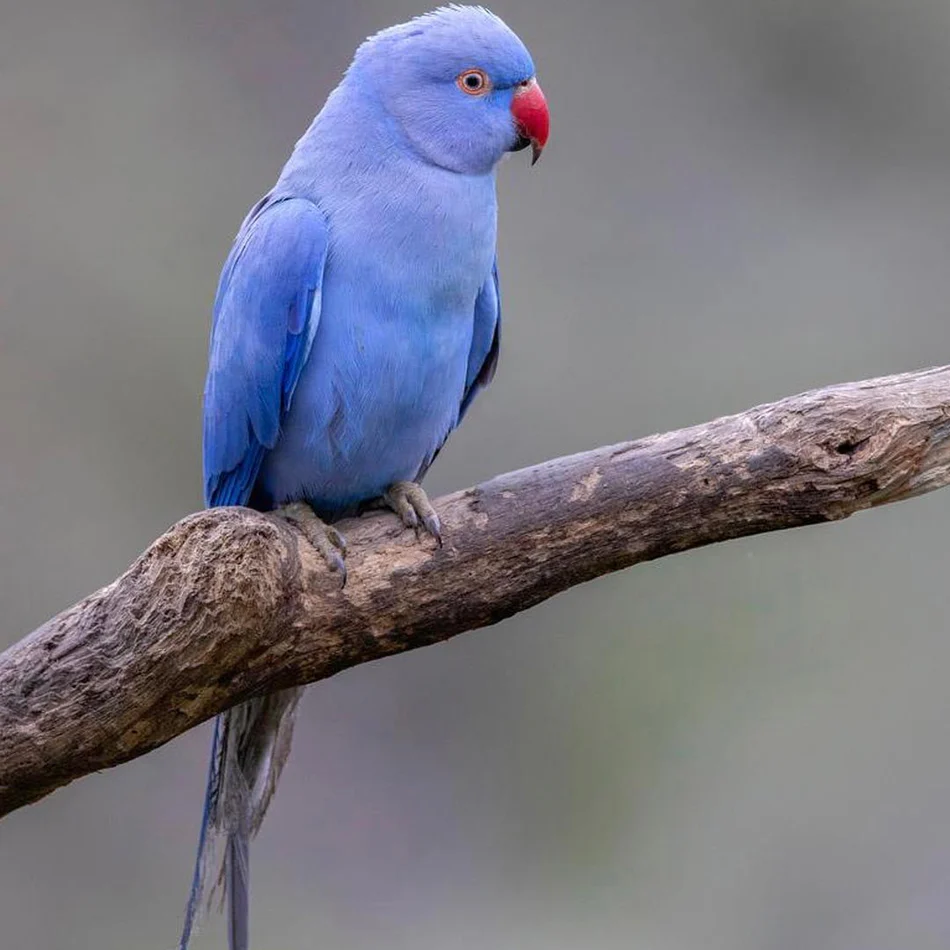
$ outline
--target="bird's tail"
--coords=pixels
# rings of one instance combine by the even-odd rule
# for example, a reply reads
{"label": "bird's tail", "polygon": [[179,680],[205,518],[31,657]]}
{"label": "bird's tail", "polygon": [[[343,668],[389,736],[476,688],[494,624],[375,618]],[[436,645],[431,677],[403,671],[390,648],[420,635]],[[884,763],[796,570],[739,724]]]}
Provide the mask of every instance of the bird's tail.
{"label": "bird's tail", "polygon": [[229,950],[248,950],[249,842],[260,826],[289,753],[297,703],[302,690],[292,689],[251,700],[220,715],[215,723],[206,794],[193,877],[178,950],[186,950],[195,924],[199,918],[208,884],[212,882],[208,904],[221,887],[227,899]]}

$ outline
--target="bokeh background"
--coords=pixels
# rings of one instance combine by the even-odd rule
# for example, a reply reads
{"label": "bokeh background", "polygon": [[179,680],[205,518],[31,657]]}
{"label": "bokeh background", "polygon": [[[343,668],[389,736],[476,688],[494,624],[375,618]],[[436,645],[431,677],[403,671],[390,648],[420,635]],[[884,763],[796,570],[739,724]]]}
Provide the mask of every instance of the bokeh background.
{"label": "bokeh background", "polygon": [[[253,852],[253,933],[255,950],[302,948],[541,948],[923,950],[950,946],[950,632],[946,614],[950,494],[938,494],[838,524],[755,538],[663,560],[586,585],[488,631],[345,673],[307,692],[285,781]],[[950,6],[943,0],[499,0],[495,9],[530,43],[554,114],[553,143],[535,172],[517,157],[499,172],[506,347],[496,381],[441,456],[428,485],[439,493],[545,458],[703,420],[817,385],[950,362]],[[113,577],[169,524],[200,505],[200,403],[210,305],[220,265],[245,211],[268,186],[365,34],[424,10],[414,2],[287,0],[0,0],[0,647]],[[190,873],[205,778],[207,724],[143,759],[77,783],[0,823],[0,946],[6,950],[165,950],[175,945]],[[224,947],[223,920],[208,919],[195,950]]]}

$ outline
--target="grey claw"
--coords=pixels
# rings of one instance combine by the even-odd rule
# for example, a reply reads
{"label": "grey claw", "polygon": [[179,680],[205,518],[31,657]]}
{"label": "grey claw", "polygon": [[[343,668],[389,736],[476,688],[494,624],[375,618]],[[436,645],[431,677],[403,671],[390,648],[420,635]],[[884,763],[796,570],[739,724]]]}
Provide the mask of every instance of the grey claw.
{"label": "grey claw", "polygon": [[338,553],[335,551],[331,552],[323,552],[329,568],[332,572],[340,573],[343,577],[343,582],[345,585],[346,573],[347,573],[345,559]]}
{"label": "grey claw", "polygon": [[440,549],[443,543],[442,538],[440,521],[437,515],[433,513],[423,518],[423,523],[427,532],[435,539]]}
{"label": "grey claw", "polygon": [[342,590],[346,587],[347,577],[347,570],[345,562],[343,558],[338,556],[331,568],[331,570],[340,573],[341,579],[340,590]]}

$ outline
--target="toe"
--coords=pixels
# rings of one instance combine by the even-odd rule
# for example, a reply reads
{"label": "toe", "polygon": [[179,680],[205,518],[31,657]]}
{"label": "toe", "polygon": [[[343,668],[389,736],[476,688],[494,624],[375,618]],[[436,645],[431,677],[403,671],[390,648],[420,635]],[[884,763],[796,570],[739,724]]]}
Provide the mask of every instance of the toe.
{"label": "toe", "polygon": [[347,578],[347,572],[346,561],[339,551],[334,548],[327,551],[322,552],[327,565],[331,572],[340,574],[341,579],[341,588],[345,586]]}
{"label": "toe", "polygon": [[397,513],[398,513],[406,527],[413,529],[417,528],[420,523],[415,508],[409,503],[404,500]]}
{"label": "toe", "polygon": [[[331,573],[339,574],[341,579],[341,588],[346,585],[347,569],[344,555],[345,549],[345,543],[342,536],[329,526],[322,525],[322,530],[315,531],[309,538],[314,547],[320,554]],[[343,542],[343,547],[336,542]]]}
{"label": "toe", "polygon": [[389,488],[383,497],[385,502],[400,518],[405,526],[414,529],[418,527],[418,516],[412,502],[410,494],[407,488],[407,483],[399,482]]}
{"label": "toe", "polygon": [[330,525],[325,525],[325,534],[331,545],[338,550],[340,554],[345,555],[347,551],[347,543],[345,538],[337,529]]}

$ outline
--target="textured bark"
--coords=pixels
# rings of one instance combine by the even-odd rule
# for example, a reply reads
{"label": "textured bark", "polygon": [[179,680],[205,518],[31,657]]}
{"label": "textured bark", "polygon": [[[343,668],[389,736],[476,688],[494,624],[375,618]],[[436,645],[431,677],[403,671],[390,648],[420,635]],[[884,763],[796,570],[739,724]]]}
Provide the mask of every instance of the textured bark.
{"label": "textured bark", "polygon": [[303,538],[287,524],[247,509],[218,509],[189,516],[156,540],[123,576],[48,622],[0,655],[0,816],[80,776],[139,756],[252,694],[317,681],[347,667],[484,627],[598,575],[712,542],[841,518],[866,508],[922,494],[950,483],[950,366],[939,369],[829,387],[690,428],[555,460],[503,476],[436,501],[445,540],[443,548],[402,528],[393,515],[380,513],[341,524],[350,544],[349,579],[344,590]]}

